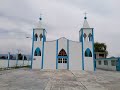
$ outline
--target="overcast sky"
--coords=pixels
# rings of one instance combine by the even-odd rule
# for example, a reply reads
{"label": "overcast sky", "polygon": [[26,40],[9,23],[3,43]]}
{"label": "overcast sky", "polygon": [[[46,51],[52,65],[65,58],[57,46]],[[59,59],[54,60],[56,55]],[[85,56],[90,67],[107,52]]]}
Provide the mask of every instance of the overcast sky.
{"label": "overcast sky", "polygon": [[28,55],[31,51],[31,39],[26,39],[27,36],[32,37],[32,30],[34,26],[39,20],[40,13],[42,13],[43,23],[47,31],[47,40],[53,40],[57,39],[61,37],[65,37],[72,40],[78,41],[79,39],[79,35],[78,33],[80,29],[83,25],[84,17],[84,13],[87,12],[88,22],[91,28],[94,28],[95,40],[96,41],[106,43],[107,47],[108,45],[109,56],[120,56],[120,39],[119,41],[120,33],[120,5],[119,6],[120,1],[118,0],[0,0],[0,53],[6,53],[9,51],[12,53],[17,53],[17,49],[20,49],[22,53],[27,53]]}

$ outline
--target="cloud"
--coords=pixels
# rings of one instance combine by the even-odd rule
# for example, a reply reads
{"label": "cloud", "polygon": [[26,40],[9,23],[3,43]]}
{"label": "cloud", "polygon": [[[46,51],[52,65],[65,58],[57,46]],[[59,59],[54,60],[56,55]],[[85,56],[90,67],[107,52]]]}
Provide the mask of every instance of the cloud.
{"label": "cloud", "polygon": [[[0,3],[0,40],[2,44],[0,42],[0,53],[9,51],[8,47],[14,50],[12,51],[14,51],[18,48],[19,48],[25,52],[23,53],[27,52],[25,53],[31,52],[31,41],[29,38],[27,44],[25,39],[24,37],[28,36],[32,36],[32,30],[35,25],[38,21],[38,19],[40,15],[40,13],[42,13],[43,23],[47,31],[47,40],[53,40],[57,39],[61,37],[65,37],[72,40],[78,41],[79,39],[79,35],[78,33],[83,24],[83,19],[85,10],[88,14],[87,15],[90,26],[94,28],[95,34],[95,41],[104,42],[108,45],[108,51],[110,52],[109,56],[118,56],[120,47],[118,46],[120,45],[119,38],[120,31],[119,22],[120,11],[118,10],[120,9],[119,5],[120,1],[114,0],[63,0],[14,0],[1,0]],[[27,46],[29,42],[29,46]]]}

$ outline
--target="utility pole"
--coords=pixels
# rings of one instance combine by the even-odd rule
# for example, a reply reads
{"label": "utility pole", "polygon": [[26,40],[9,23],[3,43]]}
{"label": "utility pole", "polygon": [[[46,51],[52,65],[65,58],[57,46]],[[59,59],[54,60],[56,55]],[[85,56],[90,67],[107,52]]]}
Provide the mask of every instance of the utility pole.
{"label": "utility pole", "polygon": [[[30,63],[31,66],[31,70],[32,68],[33,55],[32,57],[33,49],[33,47],[31,50],[31,54],[30,59],[31,57],[31,63],[30,61],[31,65]],[[34,38],[31,37],[27,37],[25,38],[30,38],[32,41],[32,46],[34,41]],[[29,64],[29,59],[28,62]]]}
{"label": "utility pole", "polygon": [[9,69],[10,57],[10,52],[8,52],[8,67]]}

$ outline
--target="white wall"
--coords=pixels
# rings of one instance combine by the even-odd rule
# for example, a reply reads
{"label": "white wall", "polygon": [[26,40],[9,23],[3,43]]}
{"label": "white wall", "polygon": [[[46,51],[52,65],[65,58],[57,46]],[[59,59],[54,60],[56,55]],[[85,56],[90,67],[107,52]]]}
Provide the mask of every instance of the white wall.
{"label": "white wall", "polygon": [[24,60],[24,66],[31,65],[31,61]]}
{"label": "white wall", "polygon": [[80,42],[69,41],[69,69],[72,70],[82,70],[82,48],[80,47],[82,47]]}
{"label": "white wall", "polygon": [[0,68],[4,68],[8,67],[8,60],[4,60],[0,59]]}
{"label": "white wall", "polygon": [[84,70],[87,71],[94,71],[93,58],[91,57],[85,57],[84,60]]}
{"label": "white wall", "polygon": [[[42,61],[42,55],[40,56],[34,56],[32,68],[35,69],[41,69]],[[35,60],[34,61],[34,59],[35,59]]]}
{"label": "white wall", "polygon": [[66,52],[67,54],[67,39],[63,37],[59,39],[58,42],[58,55],[61,50],[63,48]]}
{"label": "white wall", "polygon": [[56,69],[56,41],[48,41],[50,42],[45,42],[44,47],[44,62],[43,69]]}
{"label": "white wall", "polygon": [[18,60],[18,66],[23,66],[23,60]]}
{"label": "white wall", "polygon": [[[0,59],[0,68],[7,68],[8,66],[8,60]],[[24,60],[24,62],[23,64],[23,60],[18,60],[18,64],[17,66],[24,66],[31,65],[27,62],[30,62],[28,60]],[[9,60],[9,67],[15,67],[16,66],[16,62],[17,60]]]}
{"label": "white wall", "polygon": [[[16,66],[16,60],[9,60],[9,67],[13,67]],[[18,63],[18,65],[19,65],[19,64]]]}

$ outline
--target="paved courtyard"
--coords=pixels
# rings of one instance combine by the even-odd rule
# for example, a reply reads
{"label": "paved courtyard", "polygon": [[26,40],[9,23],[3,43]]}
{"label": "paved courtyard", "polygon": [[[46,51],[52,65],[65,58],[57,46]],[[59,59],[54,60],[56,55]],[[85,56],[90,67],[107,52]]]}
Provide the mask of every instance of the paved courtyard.
{"label": "paved courtyard", "polygon": [[77,71],[59,70],[39,70],[21,69],[14,69],[16,70],[12,70],[0,71],[0,90],[120,90],[120,73],[118,72],[112,71],[108,71],[98,70],[95,72]]}

